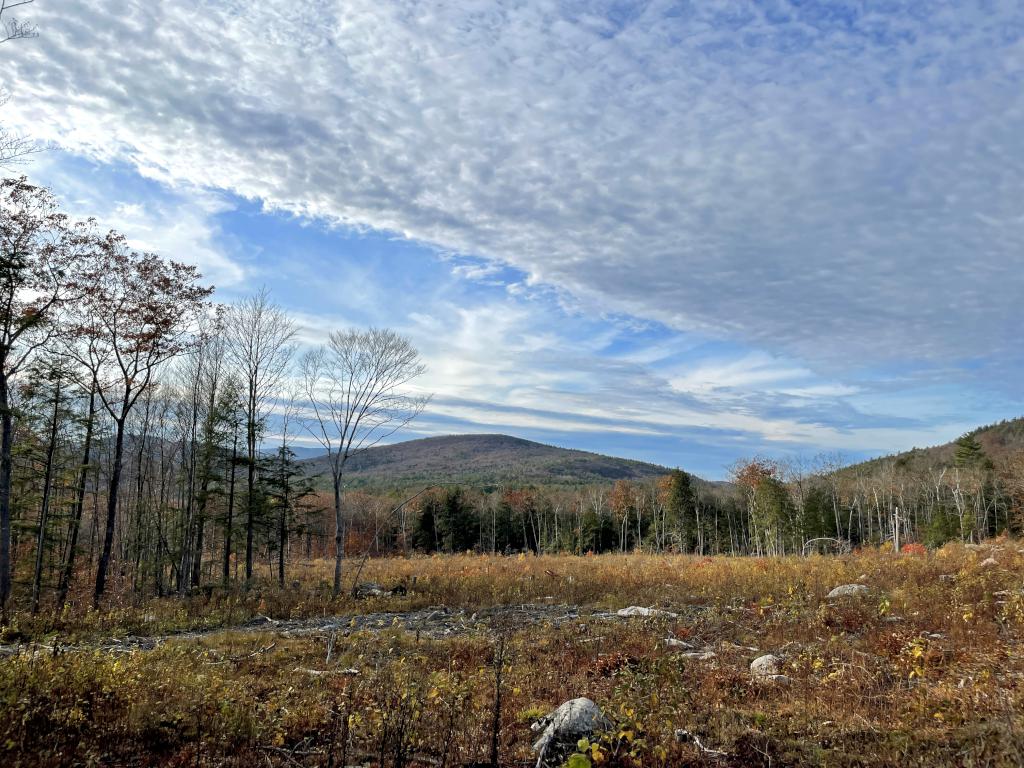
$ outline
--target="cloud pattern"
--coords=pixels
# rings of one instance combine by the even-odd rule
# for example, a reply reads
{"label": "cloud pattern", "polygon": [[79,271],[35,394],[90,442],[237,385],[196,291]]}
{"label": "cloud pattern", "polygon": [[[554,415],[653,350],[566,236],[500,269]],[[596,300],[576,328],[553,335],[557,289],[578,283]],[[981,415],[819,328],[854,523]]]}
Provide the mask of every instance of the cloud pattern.
{"label": "cloud pattern", "polygon": [[14,122],[76,151],[135,164],[153,177],[226,190],[287,210],[400,234],[514,266],[586,303],[721,337],[734,337],[836,366],[904,358],[942,360],[978,354],[1020,356],[1013,311],[1023,288],[1024,219],[1018,207],[1024,191],[1024,12],[1017,3],[907,2],[560,2],[327,0],[185,3],[145,0],[39,3],[40,43],[16,50],[10,85]]}
{"label": "cloud pattern", "polygon": [[[511,424],[539,430],[567,428],[559,413],[603,424],[595,402],[612,402],[622,435],[669,428],[850,448],[881,447],[898,435],[930,436],[939,423],[949,430],[947,381],[998,386],[1024,367],[1016,314],[1024,282],[1024,9],[1012,2],[738,2],[511,0],[296,0],[180,2],[165,0],[65,0],[32,5],[41,38],[7,50],[5,122],[109,167],[128,167],[174,191],[140,208],[111,204],[108,216],[157,248],[195,246],[196,257],[223,286],[266,281],[272,258],[250,262],[216,243],[224,201],[234,195],[279,212],[320,219],[351,233],[387,232],[431,246],[430,257],[450,258],[455,278],[502,295],[454,306],[437,293],[432,312],[410,312],[400,323],[423,338],[446,338],[432,352],[441,388],[435,425]],[[346,317],[373,321],[378,288],[369,280]],[[350,280],[373,271],[351,260],[344,267]],[[560,306],[536,314],[537,295]],[[293,277],[305,267],[277,263]]]}

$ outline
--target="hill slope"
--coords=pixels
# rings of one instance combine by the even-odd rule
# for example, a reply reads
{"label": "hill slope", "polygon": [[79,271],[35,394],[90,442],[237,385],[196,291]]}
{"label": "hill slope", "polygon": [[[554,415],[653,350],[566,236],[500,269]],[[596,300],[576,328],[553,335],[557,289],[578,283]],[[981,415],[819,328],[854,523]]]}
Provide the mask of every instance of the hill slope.
{"label": "hill slope", "polygon": [[[669,470],[658,465],[551,446],[505,435],[491,434],[469,434],[427,438],[374,447],[350,459],[346,466],[346,487],[404,486],[448,482],[481,485],[497,485],[508,482],[518,484],[557,484],[566,485],[652,477],[666,474]],[[330,477],[325,456],[302,460],[302,464],[310,474]]]}
{"label": "hill slope", "polygon": [[[966,434],[975,438],[982,447],[987,458],[997,463],[1014,453],[1024,450],[1024,416],[977,428]],[[879,468],[884,463],[894,462],[900,467],[909,470],[921,470],[933,467],[953,466],[955,462],[956,440],[941,445],[924,448],[916,448],[900,453],[874,459],[849,466],[846,470],[871,470]]]}

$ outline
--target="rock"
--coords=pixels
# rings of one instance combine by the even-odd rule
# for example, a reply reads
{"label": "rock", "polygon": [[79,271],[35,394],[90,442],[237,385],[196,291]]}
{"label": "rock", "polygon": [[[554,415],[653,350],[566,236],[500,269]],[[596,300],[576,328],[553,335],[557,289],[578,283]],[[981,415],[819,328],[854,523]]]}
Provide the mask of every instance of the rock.
{"label": "rock", "polygon": [[673,648],[692,649],[693,645],[685,641],[673,637],[669,637],[664,640],[666,647]]}
{"label": "rock", "polygon": [[701,661],[707,661],[716,658],[716,653],[709,650],[705,650],[701,651],[690,651],[679,654],[684,658]]}
{"label": "rock", "polygon": [[376,597],[388,595],[388,591],[380,584],[369,582],[357,584],[356,595],[359,598]]}
{"label": "rock", "polygon": [[370,597],[381,597],[397,595],[406,595],[407,589],[403,584],[399,584],[389,589],[378,583],[365,582],[357,585],[355,596],[360,599],[364,599]]}
{"label": "rock", "polygon": [[617,611],[617,616],[626,618],[633,617],[654,617],[677,618],[678,614],[664,610],[646,607],[634,606],[630,606]]}
{"label": "rock", "polygon": [[564,703],[532,726],[534,731],[541,731],[541,735],[533,745],[533,750],[538,753],[537,768],[552,768],[562,765],[566,758],[576,750],[577,742],[582,738],[592,736],[595,731],[611,728],[611,724],[596,704],[588,698],[580,697]]}
{"label": "rock", "polygon": [[751,663],[750,668],[751,673],[756,677],[763,678],[769,678],[777,676],[781,674],[783,662],[782,658],[773,654],[766,654],[757,658]]}
{"label": "rock", "polygon": [[998,561],[994,558],[990,556],[984,560],[979,563],[979,568],[989,568],[993,567],[998,566]]}
{"label": "rock", "polygon": [[834,588],[827,596],[828,600],[848,597],[866,597],[869,592],[868,587],[862,584],[846,584]]}
{"label": "rock", "polygon": [[940,574],[938,578],[942,582],[955,582],[957,576],[953,574]]}

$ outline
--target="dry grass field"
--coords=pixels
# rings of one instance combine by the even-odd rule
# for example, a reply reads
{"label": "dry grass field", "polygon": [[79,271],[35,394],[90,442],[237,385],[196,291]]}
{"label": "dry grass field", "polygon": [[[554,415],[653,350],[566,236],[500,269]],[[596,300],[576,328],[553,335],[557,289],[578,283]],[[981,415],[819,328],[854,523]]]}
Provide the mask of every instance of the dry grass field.
{"label": "dry grass field", "polygon": [[[14,616],[4,629],[0,676],[0,761],[5,765],[467,766],[491,764],[494,741],[500,766],[533,765],[531,722],[566,700],[586,695],[600,706],[613,725],[581,745],[569,765],[646,766],[982,766],[1019,765],[1024,751],[1024,549],[1014,540],[997,540],[983,547],[949,545],[935,552],[862,551],[848,556],[773,559],[634,555],[516,557],[460,556],[369,560],[359,579],[402,589],[399,594],[330,600],[330,563],[298,564],[291,588],[281,591],[262,582],[247,592],[207,592],[183,598],[117,603],[99,612],[70,608],[61,616]],[[768,652],[780,656],[783,680],[753,676],[750,662]],[[867,596],[828,599],[830,589],[850,582],[867,586]],[[649,617],[620,618],[617,609],[636,605],[670,612]],[[701,745],[675,735],[679,728],[696,735]]]}

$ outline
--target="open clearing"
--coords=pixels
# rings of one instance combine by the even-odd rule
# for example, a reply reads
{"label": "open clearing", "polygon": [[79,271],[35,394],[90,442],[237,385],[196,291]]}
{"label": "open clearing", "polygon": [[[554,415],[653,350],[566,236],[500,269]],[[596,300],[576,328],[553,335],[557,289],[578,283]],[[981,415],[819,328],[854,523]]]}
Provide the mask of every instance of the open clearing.
{"label": "open clearing", "polygon": [[[263,585],[247,593],[212,593],[20,620],[9,628],[0,670],[0,747],[5,765],[313,765],[458,766],[489,764],[497,692],[499,765],[533,765],[531,723],[566,700],[586,695],[600,706],[612,727],[594,734],[571,765],[867,766],[1018,765],[1024,742],[1021,632],[1024,627],[1024,556],[1015,541],[1002,539],[984,547],[950,545],[934,553],[909,556],[873,551],[832,558],[713,558],[643,555],[513,557],[463,556],[370,560],[362,578],[384,585],[403,585],[403,594],[332,600],[322,581],[331,564],[307,563],[306,576],[285,591]],[[773,679],[752,673],[750,663],[767,653],[776,656]],[[630,605],[654,609],[654,615],[623,617],[617,611]],[[833,587],[862,584],[853,596],[828,598]],[[701,743],[676,737],[681,728]]]}

